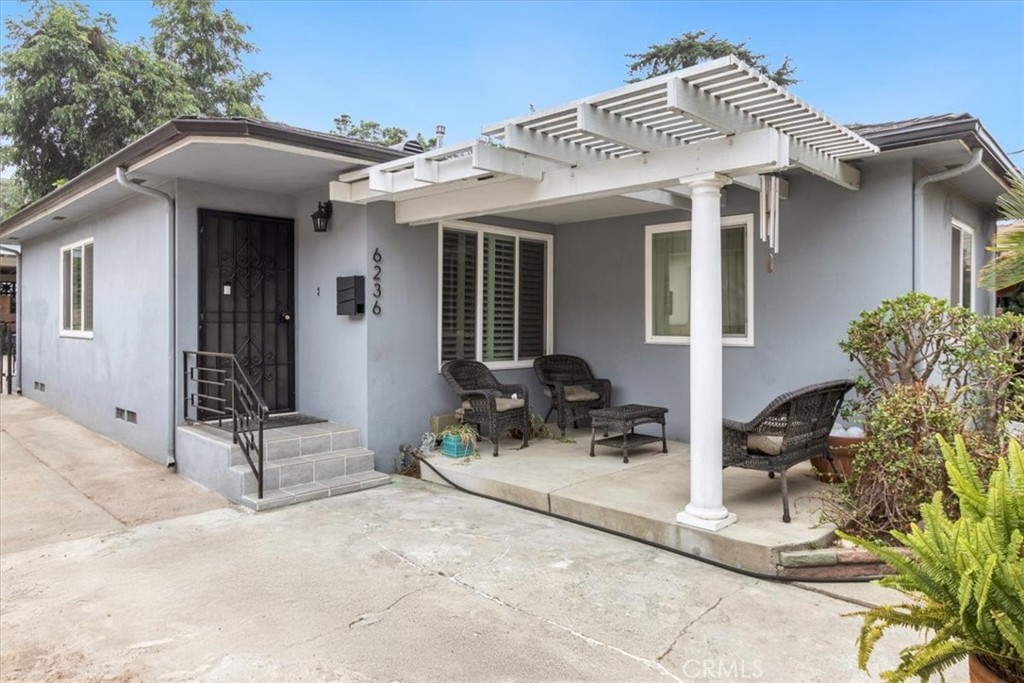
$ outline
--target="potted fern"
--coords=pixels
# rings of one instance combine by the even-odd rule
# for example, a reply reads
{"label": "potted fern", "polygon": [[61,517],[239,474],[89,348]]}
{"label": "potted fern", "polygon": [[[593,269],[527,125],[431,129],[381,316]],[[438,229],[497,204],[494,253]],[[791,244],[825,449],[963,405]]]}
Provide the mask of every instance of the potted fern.
{"label": "potted fern", "polygon": [[961,437],[956,436],[954,448],[938,436],[960,515],[955,521],[944,511],[941,493],[936,493],[931,502],[921,505],[922,525],[913,524],[909,533],[891,532],[907,551],[844,535],[848,539],[881,557],[896,573],[877,582],[906,594],[912,600],[898,605],[885,605],[855,614],[864,618],[858,641],[858,665],[865,671],[875,645],[889,628],[904,627],[931,633],[928,641],[904,647],[898,667],[882,674],[883,681],[893,683],[917,676],[923,681],[968,656],[971,682],[1024,683],[1024,457],[1020,443],[1011,440],[1008,457],[1000,458],[985,487]]}

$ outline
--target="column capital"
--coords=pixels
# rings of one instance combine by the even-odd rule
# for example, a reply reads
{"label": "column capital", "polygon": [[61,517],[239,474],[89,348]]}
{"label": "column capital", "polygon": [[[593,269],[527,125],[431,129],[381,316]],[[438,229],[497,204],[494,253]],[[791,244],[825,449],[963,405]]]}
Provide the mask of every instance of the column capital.
{"label": "column capital", "polygon": [[717,173],[706,173],[702,174],[679,178],[679,183],[687,186],[693,189],[702,189],[706,188],[713,189],[719,189],[733,182],[732,177]]}

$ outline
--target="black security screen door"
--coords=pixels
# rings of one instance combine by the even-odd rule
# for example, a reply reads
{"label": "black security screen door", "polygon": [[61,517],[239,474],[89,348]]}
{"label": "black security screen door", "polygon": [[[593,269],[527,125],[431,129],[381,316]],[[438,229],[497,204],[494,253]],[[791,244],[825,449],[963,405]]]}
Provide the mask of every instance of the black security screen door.
{"label": "black security screen door", "polygon": [[255,388],[263,397],[272,412],[286,412],[294,409],[294,295],[293,288],[294,238],[293,221],[289,220],[200,209],[199,214],[199,350],[234,354]]}

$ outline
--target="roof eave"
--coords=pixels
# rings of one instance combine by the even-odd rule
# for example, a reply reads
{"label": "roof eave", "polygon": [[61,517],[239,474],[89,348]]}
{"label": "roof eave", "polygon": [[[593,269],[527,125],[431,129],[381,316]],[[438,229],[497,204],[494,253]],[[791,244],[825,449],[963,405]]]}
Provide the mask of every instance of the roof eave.
{"label": "roof eave", "polygon": [[408,155],[401,151],[353,140],[337,139],[248,119],[209,119],[189,117],[173,119],[148,133],[12,215],[0,223],[0,239],[44,213],[58,203],[112,176],[117,167],[130,165],[187,137],[213,136],[250,138],[278,142],[298,147],[363,159],[369,164],[393,160]]}
{"label": "roof eave", "polygon": [[936,142],[973,138],[967,145],[972,148],[979,145],[983,148],[986,163],[997,170],[1005,177],[1021,177],[1021,171],[1015,166],[1006,153],[984,127],[978,119],[974,117],[900,129],[895,129],[872,134],[864,134],[864,137],[878,145],[882,153],[896,150],[925,145]]}

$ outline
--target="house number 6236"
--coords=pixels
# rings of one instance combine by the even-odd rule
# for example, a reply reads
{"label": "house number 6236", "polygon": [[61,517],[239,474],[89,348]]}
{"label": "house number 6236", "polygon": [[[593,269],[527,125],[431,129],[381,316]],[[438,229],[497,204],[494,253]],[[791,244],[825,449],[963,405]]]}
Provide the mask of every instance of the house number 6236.
{"label": "house number 6236", "polygon": [[374,262],[373,269],[374,269],[373,284],[373,295],[375,299],[372,309],[373,315],[380,315],[382,311],[379,299],[382,297],[382,288],[381,283],[382,277],[382,255],[379,248],[375,248],[372,258]]}

